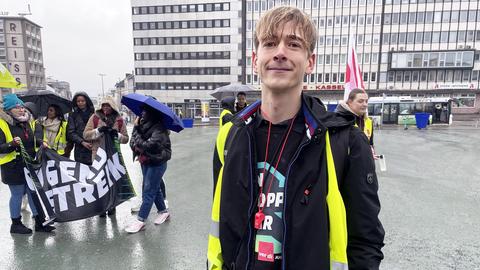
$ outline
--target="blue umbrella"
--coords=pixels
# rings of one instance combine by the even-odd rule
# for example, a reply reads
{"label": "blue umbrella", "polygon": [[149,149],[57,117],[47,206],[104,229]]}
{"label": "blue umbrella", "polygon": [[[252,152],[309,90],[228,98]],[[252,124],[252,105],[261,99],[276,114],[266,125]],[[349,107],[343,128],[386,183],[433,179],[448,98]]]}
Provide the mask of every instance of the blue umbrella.
{"label": "blue umbrella", "polygon": [[131,93],[126,95],[121,98],[121,103],[127,107],[138,116],[141,116],[142,111],[144,106],[147,105],[155,110],[160,113],[163,117],[162,121],[166,128],[173,131],[178,132],[184,129],[183,122],[169,107],[162,103],[151,97],[135,93]]}

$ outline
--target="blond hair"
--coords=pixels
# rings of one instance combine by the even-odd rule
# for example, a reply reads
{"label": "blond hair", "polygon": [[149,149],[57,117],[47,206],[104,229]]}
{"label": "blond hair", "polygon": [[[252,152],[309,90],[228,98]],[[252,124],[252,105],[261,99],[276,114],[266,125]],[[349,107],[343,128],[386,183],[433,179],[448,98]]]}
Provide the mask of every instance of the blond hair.
{"label": "blond hair", "polygon": [[264,40],[275,37],[277,30],[283,28],[285,24],[292,21],[294,24],[294,29],[301,29],[304,38],[302,41],[307,49],[310,56],[312,54],[316,46],[317,34],[317,30],[313,22],[308,15],[296,7],[285,6],[281,6],[272,9],[263,14],[257,23],[254,34],[254,41],[255,49],[258,50],[259,43]]}

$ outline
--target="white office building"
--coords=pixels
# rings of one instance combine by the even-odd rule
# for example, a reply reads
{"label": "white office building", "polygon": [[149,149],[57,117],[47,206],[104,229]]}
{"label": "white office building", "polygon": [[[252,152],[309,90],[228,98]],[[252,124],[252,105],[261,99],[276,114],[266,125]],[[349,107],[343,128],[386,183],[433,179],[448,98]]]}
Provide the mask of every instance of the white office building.
{"label": "white office building", "polygon": [[[253,32],[256,21],[260,15],[273,6],[282,5],[293,5],[305,10],[312,17],[318,28],[319,34],[316,50],[318,55],[316,68],[313,74],[305,77],[304,89],[326,101],[342,99],[349,37],[353,36],[356,40],[356,49],[367,91],[372,96],[409,96],[418,98],[439,97],[450,97],[456,99],[452,104],[453,114],[471,114],[480,112],[479,70],[480,28],[480,5],[478,0],[332,0],[267,0],[246,0],[246,81],[259,89],[259,81],[252,69]],[[398,114],[398,107],[393,108],[386,113]]]}
{"label": "white office building", "polygon": [[159,100],[168,104],[177,111],[183,109],[185,117],[201,117],[201,106],[209,109],[211,118],[219,115],[219,103],[207,93],[218,87],[241,81],[242,37],[241,33],[241,21],[242,1],[212,0],[173,0],[169,1],[157,0],[132,0],[132,19],[135,65],[135,77],[136,91],[140,93],[154,96]]}

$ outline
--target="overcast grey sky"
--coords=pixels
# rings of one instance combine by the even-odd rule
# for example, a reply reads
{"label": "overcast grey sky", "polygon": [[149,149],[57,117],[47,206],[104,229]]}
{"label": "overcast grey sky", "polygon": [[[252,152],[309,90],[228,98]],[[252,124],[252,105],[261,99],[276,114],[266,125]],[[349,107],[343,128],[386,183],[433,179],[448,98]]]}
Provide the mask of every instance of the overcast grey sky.
{"label": "overcast grey sky", "polygon": [[0,0],[0,11],[15,15],[20,12],[27,12],[27,4],[30,4],[33,15],[25,16],[42,27],[41,33],[42,37],[44,65],[46,69],[46,76],[51,76],[58,80],[69,81],[72,92],[82,90],[94,95],[101,93],[101,81],[99,73],[107,74],[104,78],[105,90],[113,88],[115,83],[127,73],[133,71],[133,48],[131,20],[131,8],[129,0]]}

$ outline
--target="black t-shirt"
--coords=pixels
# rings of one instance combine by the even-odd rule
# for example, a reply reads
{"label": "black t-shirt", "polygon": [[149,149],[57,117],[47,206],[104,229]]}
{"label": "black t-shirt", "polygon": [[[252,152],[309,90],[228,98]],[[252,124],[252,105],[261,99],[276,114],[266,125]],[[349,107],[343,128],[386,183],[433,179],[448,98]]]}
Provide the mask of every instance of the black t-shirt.
{"label": "black t-shirt", "polygon": [[[255,134],[257,158],[257,176],[259,187],[263,182],[262,197],[263,213],[265,217],[262,224],[262,229],[256,230],[255,237],[255,270],[274,270],[281,269],[282,257],[282,246],[284,229],[283,224],[284,194],[286,174],[291,160],[301,141],[305,130],[305,125],[302,113],[297,114],[291,131],[288,136],[280,161],[276,170],[274,169],[280,154],[282,146],[289,129],[292,119],[271,126],[270,138],[267,161],[265,158],[269,125],[269,122],[261,117],[259,112],[255,123],[256,127]],[[257,207],[261,201],[257,198]]]}

